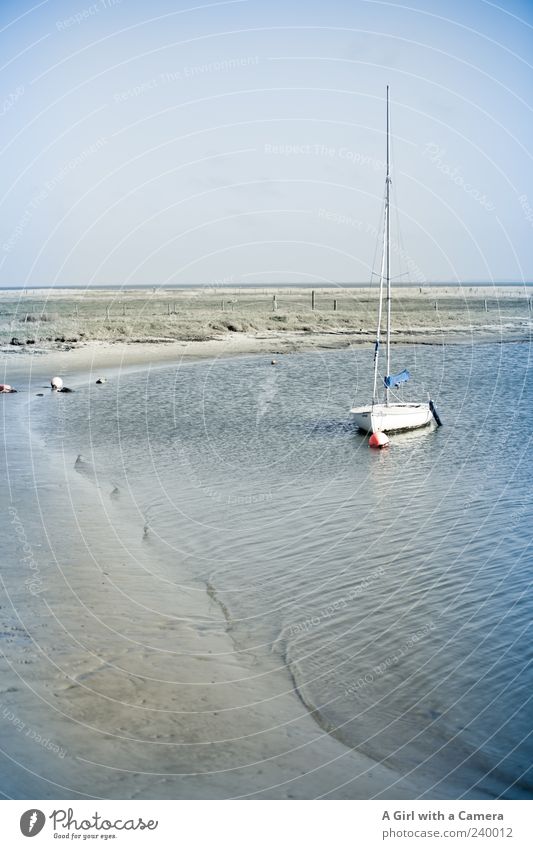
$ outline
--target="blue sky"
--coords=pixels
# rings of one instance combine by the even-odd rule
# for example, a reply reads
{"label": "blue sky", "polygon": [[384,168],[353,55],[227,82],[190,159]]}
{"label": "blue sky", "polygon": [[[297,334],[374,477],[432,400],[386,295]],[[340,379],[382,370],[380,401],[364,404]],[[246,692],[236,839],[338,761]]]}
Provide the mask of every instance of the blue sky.
{"label": "blue sky", "polygon": [[0,100],[1,200],[0,285],[182,284],[307,282],[315,284],[369,280],[380,219],[384,176],[384,103],[386,83],[391,85],[394,195],[401,236],[394,251],[396,274],[410,269],[412,281],[533,280],[533,182],[532,177],[533,3],[439,2],[286,2],[251,0],[217,3],[121,0],[46,0],[40,3],[2,2],[0,8],[2,70]]}

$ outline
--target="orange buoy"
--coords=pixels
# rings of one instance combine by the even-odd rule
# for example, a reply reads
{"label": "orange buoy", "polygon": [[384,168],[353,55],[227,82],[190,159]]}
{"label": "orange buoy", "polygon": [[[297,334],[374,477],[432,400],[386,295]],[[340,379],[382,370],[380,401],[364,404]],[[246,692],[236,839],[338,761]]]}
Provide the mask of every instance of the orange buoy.
{"label": "orange buoy", "polygon": [[386,434],[380,431],[375,431],[370,437],[369,442],[369,446],[373,448],[378,448],[380,449],[389,446],[389,439]]}

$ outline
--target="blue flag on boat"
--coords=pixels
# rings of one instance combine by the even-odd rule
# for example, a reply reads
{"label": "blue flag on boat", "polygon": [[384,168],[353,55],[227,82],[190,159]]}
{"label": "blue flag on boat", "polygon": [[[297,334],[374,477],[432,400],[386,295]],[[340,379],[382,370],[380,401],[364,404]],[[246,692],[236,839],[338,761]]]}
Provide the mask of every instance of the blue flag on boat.
{"label": "blue flag on boat", "polygon": [[386,388],[390,388],[399,386],[400,384],[409,380],[410,376],[409,370],[405,369],[397,375],[391,375],[384,378],[384,384]]}

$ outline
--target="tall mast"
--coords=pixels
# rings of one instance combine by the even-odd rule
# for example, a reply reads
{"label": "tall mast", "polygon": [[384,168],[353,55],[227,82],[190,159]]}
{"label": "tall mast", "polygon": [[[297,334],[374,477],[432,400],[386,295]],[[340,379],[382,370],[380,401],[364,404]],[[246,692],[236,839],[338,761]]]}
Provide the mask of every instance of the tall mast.
{"label": "tall mast", "polygon": [[[389,136],[390,134],[389,121],[389,87],[387,84],[386,95],[386,186],[385,217],[385,270],[387,313],[386,344],[386,376],[390,376],[390,349],[391,327],[391,291],[390,268],[390,170]],[[385,386],[385,402],[388,406],[388,387]]]}
{"label": "tall mast", "polygon": [[374,369],[373,386],[372,403],[377,405],[378,401],[377,389],[378,373],[378,365],[380,349],[381,335],[382,312],[383,300],[384,269],[385,265],[385,222],[384,220],[383,240],[382,257],[381,262],[379,295],[378,316],[376,337],[374,355]]}

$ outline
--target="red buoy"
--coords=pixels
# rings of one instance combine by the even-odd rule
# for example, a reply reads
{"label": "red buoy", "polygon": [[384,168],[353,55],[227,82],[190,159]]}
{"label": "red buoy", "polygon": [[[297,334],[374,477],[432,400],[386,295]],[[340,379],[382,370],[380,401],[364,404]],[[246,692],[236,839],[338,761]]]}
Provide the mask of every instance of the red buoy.
{"label": "red buoy", "polygon": [[377,448],[381,449],[389,445],[389,439],[386,434],[380,431],[375,431],[370,437],[369,442],[369,446],[373,448]]}

